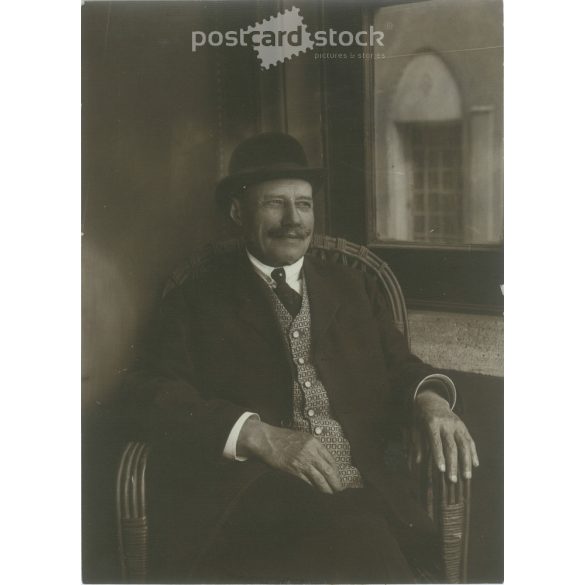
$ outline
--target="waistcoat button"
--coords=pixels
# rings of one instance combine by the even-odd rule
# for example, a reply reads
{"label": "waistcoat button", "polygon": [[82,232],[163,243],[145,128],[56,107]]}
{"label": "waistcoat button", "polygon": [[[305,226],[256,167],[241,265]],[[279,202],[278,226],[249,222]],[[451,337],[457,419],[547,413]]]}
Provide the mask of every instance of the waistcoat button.
{"label": "waistcoat button", "polygon": [[299,331],[296,330],[292,332],[293,339],[294,337],[295,339],[299,337],[300,335]]}
{"label": "waistcoat button", "polygon": [[316,427],[314,432],[315,432],[316,435],[321,435],[323,431],[322,427],[318,426],[319,427]]}
{"label": "waistcoat button", "polygon": [[312,384],[311,383],[310,381],[305,381],[304,385],[305,385],[306,388],[310,388]]}

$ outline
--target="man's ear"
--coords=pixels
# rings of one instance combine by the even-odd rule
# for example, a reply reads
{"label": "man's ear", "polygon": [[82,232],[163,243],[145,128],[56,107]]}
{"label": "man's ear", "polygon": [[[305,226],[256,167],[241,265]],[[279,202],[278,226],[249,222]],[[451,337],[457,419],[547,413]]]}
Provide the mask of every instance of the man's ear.
{"label": "man's ear", "polygon": [[241,202],[235,197],[231,199],[230,208],[230,216],[234,223],[239,226],[243,226],[242,215],[242,209]]}

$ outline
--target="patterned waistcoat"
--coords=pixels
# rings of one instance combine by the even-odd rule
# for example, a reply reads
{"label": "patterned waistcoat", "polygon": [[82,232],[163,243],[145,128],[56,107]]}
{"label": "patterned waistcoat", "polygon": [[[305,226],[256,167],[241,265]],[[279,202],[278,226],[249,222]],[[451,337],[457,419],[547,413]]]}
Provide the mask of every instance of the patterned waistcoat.
{"label": "patterned waistcoat", "polygon": [[332,416],[328,395],[311,361],[311,327],[310,306],[306,286],[304,286],[300,311],[294,319],[272,290],[271,298],[295,366],[295,375],[293,387],[293,416],[291,428],[311,434],[324,445],[336,460],[341,481],[344,487],[363,487],[362,477],[358,469],[353,465],[350,445],[344,434],[342,427]]}

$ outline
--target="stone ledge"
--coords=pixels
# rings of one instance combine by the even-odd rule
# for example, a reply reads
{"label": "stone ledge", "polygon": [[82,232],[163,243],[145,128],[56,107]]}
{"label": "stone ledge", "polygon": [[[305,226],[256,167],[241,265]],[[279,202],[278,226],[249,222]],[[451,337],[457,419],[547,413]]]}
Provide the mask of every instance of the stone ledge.
{"label": "stone ledge", "polygon": [[427,311],[409,311],[409,320],[411,332],[412,351],[427,363],[439,368],[502,377],[504,372],[503,363],[504,356],[503,345],[503,317]]}

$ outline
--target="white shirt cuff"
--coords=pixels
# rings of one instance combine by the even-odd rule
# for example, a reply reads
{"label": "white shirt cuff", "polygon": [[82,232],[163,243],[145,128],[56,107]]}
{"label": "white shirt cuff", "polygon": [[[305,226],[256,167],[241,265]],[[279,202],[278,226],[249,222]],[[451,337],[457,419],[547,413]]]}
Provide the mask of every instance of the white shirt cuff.
{"label": "white shirt cuff", "polygon": [[223,457],[231,460],[242,461],[247,461],[246,457],[237,456],[236,449],[238,439],[242,428],[246,421],[251,417],[261,420],[258,414],[250,412],[246,412],[241,415],[232,428],[228,436],[223,452]]}
{"label": "white shirt cuff", "polygon": [[456,388],[452,380],[448,376],[441,374],[432,374],[425,377],[417,386],[414,392],[412,400],[414,402],[419,391],[422,390],[424,386],[434,382],[438,383],[445,389],[446,395],[445,396],[449,403],[451,410],[455,407],[457,397]]}

